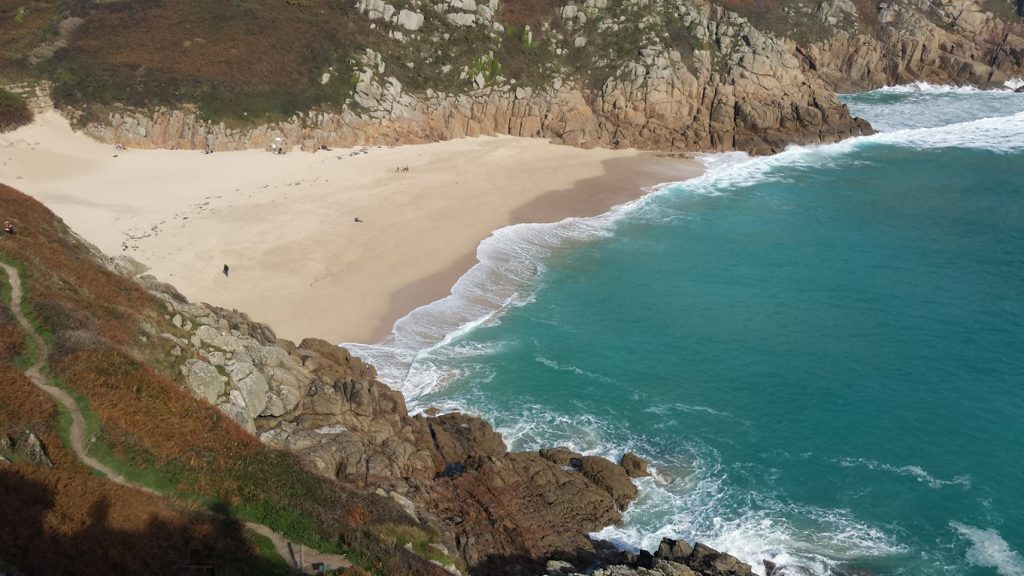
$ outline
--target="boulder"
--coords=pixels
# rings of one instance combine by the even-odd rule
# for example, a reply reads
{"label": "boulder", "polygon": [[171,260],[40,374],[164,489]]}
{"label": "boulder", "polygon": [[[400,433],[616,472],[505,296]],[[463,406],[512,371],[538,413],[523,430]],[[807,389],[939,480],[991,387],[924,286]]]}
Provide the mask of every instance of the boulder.
{"label": "boulder", "polygon": [[684,540],[678,540],[670,538],[662,538],[661,542],[658,549],[655,553],[654,557],[676,562],[686,562],[691,555],[694,549]]}
{"label": "boulder", "polygon": [[592,456],[583,456],[580,470],[583,475],[597,486],[607,491],[620,510],[624,510],[636,496],[638,490],[626,473],[625,469],[603,458]]}
{"label": "boulder", "polygon": [[725,553],[721,553],[701,543],[696,543],[688,561],[689,567],[699,573],[709,576],[755,576],[750,566],[740,561],[735,557]]}
{"label": "boulder", "polygon": [[216,368],[207,362],[195,359],[187,359],[181,368],[185,379],[186,385],[199,396],[214,404],[226,392],[226,378],[220,374]]}
{"label": "boulder", "polygon": [[661,559],[656,559],[654,563],[654,569],[663,576],[697,576],[697,574],[689,567],[681,563],[669,561]]}
{"label": "boulder", "polygon": [[53,468],[53,463],[47,454],[44,445],[34,433],[30,432],[25,432],[19,444],[19,448],[27,459],[32,462],[43,466],[47,468]]}
{"label": "boulder", "polygon": [[397,24],[407,30],[412,31],[418,31],[422,26],[424,21],[424,17],[422,14],[405,9],[399,11],[397,18]]}
{"label": "boulder", "polygon": [[259,416],[266,407],[268,400],[267,394],[269,390],[269,386],[263,374],[259,372],[253,364],[245,362],[229,362],[226,366],[232,383],[238,390],[244,400],[244,404],[252,418]]}
{"label": "boulder", "polygon": [[625,452],[622,457],[619,464],[623,467],[630,478],[636,478],[649,476],[650,474],[647,469],[647,463],[633,452]]}
{"label": "boulder", "polygon": [[459,413],[451,413],[426,420],[436,450],[445,464],[454,463],[477,466],[483,460],[494,460],[506,455],[507,449],[502,438],[488,423],[480,419]]}

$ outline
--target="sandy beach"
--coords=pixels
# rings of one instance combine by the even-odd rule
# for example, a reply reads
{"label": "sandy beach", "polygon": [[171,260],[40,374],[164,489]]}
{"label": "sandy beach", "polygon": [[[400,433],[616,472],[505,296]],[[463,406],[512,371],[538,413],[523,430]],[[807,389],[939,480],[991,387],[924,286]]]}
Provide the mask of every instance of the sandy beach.
{"label": "sandy beach", "polygon": [[[291,339],[315,336],[338,342],[376,342],[387,336],[394,321],[415,308],[446,296],[456,279],[474,264],[476,246],[495,229],[521,222],[551,222],[568,217],[594,215],[641,195],[649,185],[694,177],[703,170],[698,162],[633,151],[583,150],[534,139],[486,137],[395,147],[373,147],[275,155],[258,150],[205,154],[196,151],[118,150],[73,132],[64,118],[52,111],[39,115],[33,124],[0,136],[0,180],[42,201],[78,233],[110,255],[128,254],[148,266],[153,275],[174,285],[190,299],[242,310],[274,327],[280,336]],[[223,264],[230,265],[230,275],[222,274]]]}

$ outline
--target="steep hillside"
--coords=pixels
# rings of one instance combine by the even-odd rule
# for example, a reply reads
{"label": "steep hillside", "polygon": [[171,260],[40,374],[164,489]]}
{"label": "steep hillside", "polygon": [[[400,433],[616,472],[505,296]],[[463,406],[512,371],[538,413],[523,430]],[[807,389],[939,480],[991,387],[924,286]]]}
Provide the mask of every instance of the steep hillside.
{"label": "steep hillside", "polygon": [[393,534],[398,532],[410,542],[437,542],[437,532],[415,520],[391,499],[353,491],[305,471],[300,461],[288,453],[267,448],[213,406],[195,397],[177,381],[173,344],[156,336],[156,331],[175,329],[160,311],[161,303],[137,284],[104,268],[101,258],[36,201],[0,185],[0,213],[17,223],[17,235],[0,238],[0,259],[15,268],[27,294],[22,307],[49,348],[44,370],[49,382],[71,393],[84,413],[89,454],[131,481],[169,495],[164,497],[115,484],[94,474],[70,452],[67,415],[21,373],[41,352],[13,321],[8,278],[2,283],[4,306],[0,308],[0,468],[0,497],[7,521],[0,535],[0,561],[30,574],[188,573],[208,565],[219,573],[287,573],[287,563],[263,540],[243,529],[241,520],[263,523],[296,543],[326,551],[345,552],[355,564],[385,573],[444,574],[443,570],[402,547]]}
{"label": "steep hillside", "polygon": [[[401,574],[515,574],[541,571],[552,558],[568,569],[618,562],[642,563],[645,557],[621,553],[587,535],[616,522],[638,492],[630,477],[647,475],[645,462],[628,453],[619,464],[559,448],[514,454],[483,420],[457,413],[409,416],[402,396],[376,380],[375,370],[343,349],[310,337],[297,344],[276,337],[272,329],[240,312],[192,302],[151,276],[137,276],[139,265],[128,258],[112,261],[75,236],[51,212],[26,196],[0,184],[0,214],[15,221],[18,233],[1,237],[0,378],[0,503],[15,522],[0,534],[0,565],[34,574],[179,573],[212,569],[218,573],[269,574],[287,572],[295,545],[344,556],[350,573]],[[737,560],[709,549],[677,544],[664,563],[703,565],[712,556],[735,568]],[[49,395],[66,395],[62,408]],[[252,532],[273,536],[269,543]]]}
{"label": "steep hillside", "polygon": [[572,145],[633,146],[662,149],[773,151],[790,142],[832,141],[871,130],[866,123],[852,118],[833,93],[917,80],[990,86],[1022,74],[1024,47],[1020,18],[1012,0],[914,0],[910,2],[761,0],[446,0],[372,0],[89,2],[19,0],[0,7],[0,33],[10,39],[0,51],[0,79],[51,79],[54,99],[99,139],[135,146],[239,148],[264,146],[279,135],[301,145],[419,142],[486,133],[545,137]]}

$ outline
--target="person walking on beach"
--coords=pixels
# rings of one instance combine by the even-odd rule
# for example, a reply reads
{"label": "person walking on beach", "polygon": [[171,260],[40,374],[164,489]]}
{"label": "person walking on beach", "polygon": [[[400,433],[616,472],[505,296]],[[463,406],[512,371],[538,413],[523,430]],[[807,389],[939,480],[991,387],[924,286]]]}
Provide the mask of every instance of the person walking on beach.
{"label": "person walking on beach", "polygon": [[228,277],[229,275],[229,266],[226,264],[224,264],[223,267],[223,273],[225,277]]}

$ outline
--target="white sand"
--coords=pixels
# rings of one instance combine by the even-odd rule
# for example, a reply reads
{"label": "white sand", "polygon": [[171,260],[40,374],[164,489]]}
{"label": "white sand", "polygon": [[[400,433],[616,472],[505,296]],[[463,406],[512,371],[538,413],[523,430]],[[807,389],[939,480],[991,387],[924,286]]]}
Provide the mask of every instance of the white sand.
{"label": "white sand", "polygon": [[[128,254],[149,266],[153,275],[172,284],[191,299],[243,310],[291,340],[313,335],[334,341],[370,342],[382,339],[393,321],[411,309],[444,296],[456,278],[472,264],[476,246],[495,229],[523,220],[552,221],[572,215],[592,215],[639,195],[643,186],[696,176],[702,168],[693,160],[671,160],[631,151],[583,150],[532,139],[489,137],[389,148],[377,147],[276,155],[261,151],[203,153],[195,151],[143,150],[120,151],[73,132],[60,114],[47,111],[31,125],[0,137],[0,181],[39,199],[82,236],[110,255]],[[230,265],[230,277],[221,274],[222,264]],[[408,165],[409,171],[396,173],[395,167]]]}

